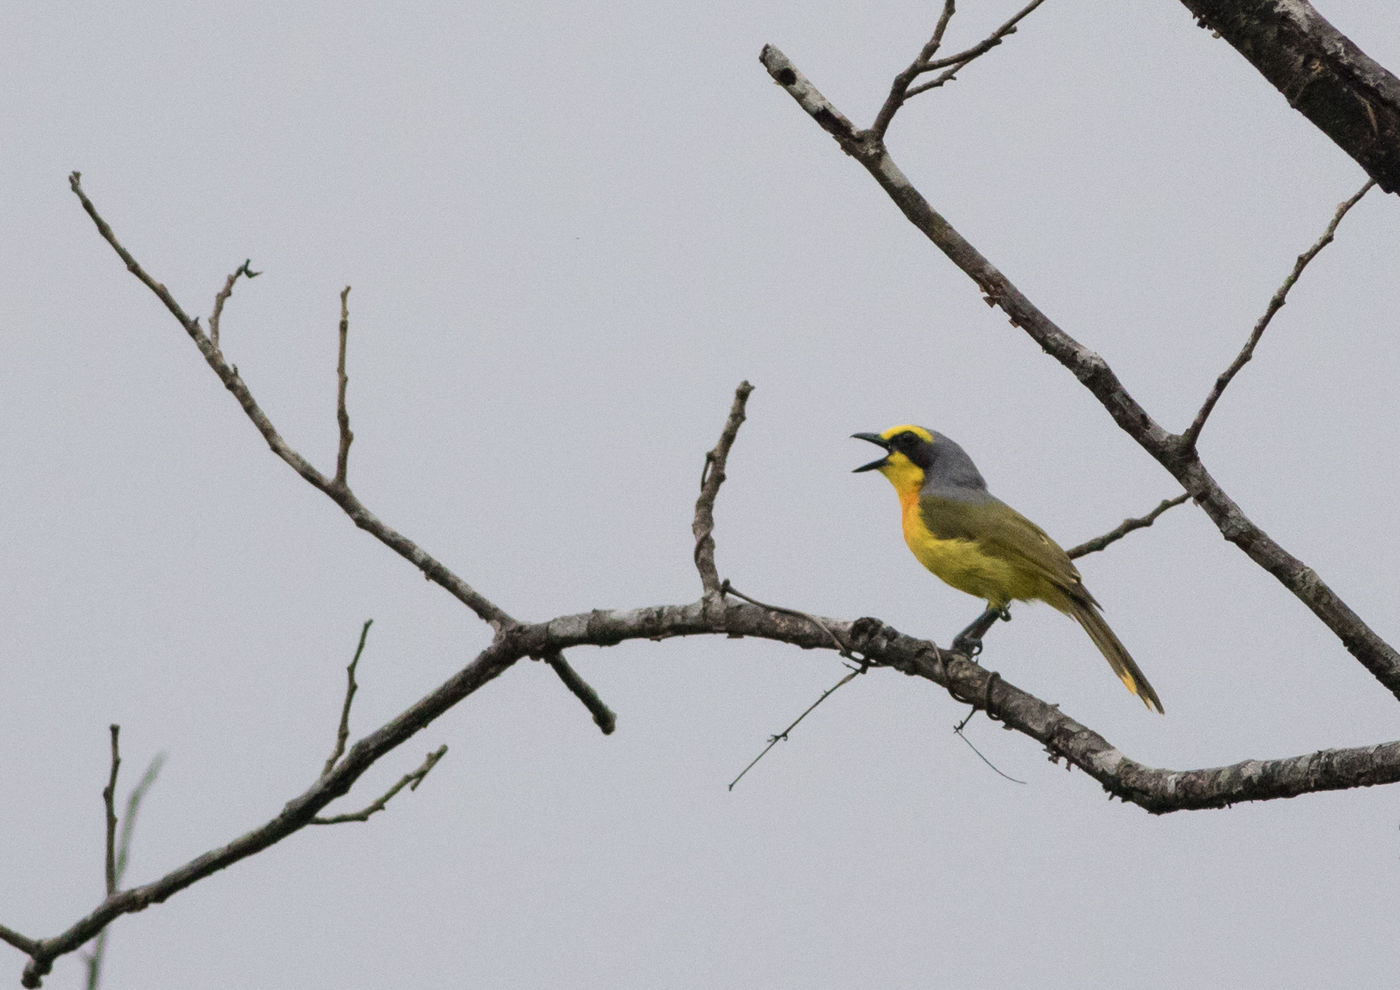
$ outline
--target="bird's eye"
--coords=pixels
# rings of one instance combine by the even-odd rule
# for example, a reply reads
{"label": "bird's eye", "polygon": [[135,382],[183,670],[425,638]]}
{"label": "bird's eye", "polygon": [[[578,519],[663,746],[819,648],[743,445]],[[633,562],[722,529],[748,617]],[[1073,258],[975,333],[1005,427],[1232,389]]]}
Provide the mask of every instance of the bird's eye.
{"label": "bird's eye", "polygon": [[903,449],[909,449],[916,445],[917,439],[913,433],[905,431],[901,433],[894,438],[894,443],[896,447]]}

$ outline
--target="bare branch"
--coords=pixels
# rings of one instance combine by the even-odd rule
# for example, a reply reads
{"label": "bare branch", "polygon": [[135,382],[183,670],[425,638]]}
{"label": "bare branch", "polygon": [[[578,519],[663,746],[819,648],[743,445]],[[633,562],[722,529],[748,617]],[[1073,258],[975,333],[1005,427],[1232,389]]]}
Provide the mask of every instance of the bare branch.
{"label": "bare branch", "polygon": [[1168,510],[1183,503],[1190,497],[1188,493],[1183,493],[1173,498],[1164,500],[1146,515],[1141,517],[1125,519],[1120,525],[1105,533],[1069,549],[1067,553],[1073,559],[1095,552],[1100,551],[1135,530],[1151,526],[1155,520]]}
{"label": "bare branch", "polygon": [[1002,309],[1013,323],[1070,372],[1095,396],[1119,427],[1170,472],[1228,540],[1277,579],[1335,633],[1341,642],[1390,692],[1400,699],[1400,655],[1360,618],[1313,570],[1289,553],[1252,522],[1209,474],[1196,451],[1159,425],[1129,393],[1102,357],[1075,340],[1038,308],[939,214],[907,179],[881,142],[857,130],[775,46],[767,45],[760,58],[770,75],[825,130],[832,135],[845,153],[860,162],[912,223],[977,284],[988,304]]}
{"label": "bare branch", "polygon": [[374,620],[369,619],[363,624],[357,647],[351,660],[347,667],[347,684],[335,743],[332,752],[325,763],[322,772],[323,777],[330,773],[336,763],[344,753],[349,734],[348,720],[354,696],[358,688],[355,678],[355,672],[365,646],[368,632]]}
{"label": "bare branch", "polygon": [[847,674],[825,691],[782,731],[769,737],[768,743],[759,753],[729,784],[727,790],[732,791],[737,784],[777,743],[788,739],[791,732],[809,714],[837,690],[861,674],[865,673],[868,667],[862,666],[848,670]]}
{"label": "bare branch", "polygon": [[109,781],[102,793],[105,810],[106,831],[105,854],[105,889],[109,898],[116,890],[117,875],[116,860],[116,849],[117,817],[115,811],[114,796],[120,763],[119,744],[120,725],[113,724],[109,726],[111,755]]}
{"label": "bare branch", "polygon": [[749,382],[743,380],[737,388],[732,406],[718,442],[707,454],[701,480],[701,491],[696,503],[692,530],[695,541],[693,556],[706,596],[714,596],[720,594],[720,582],[714,558],[715,546],[712,534],[714,527],[713,508],[718,491],[724,480],[727,458],[745,416],[746,401],[754,388]]}
{"label": "bare branch", "polygon": [[[926,43],[914,61],[894,78],[890,91],[868,132],[872,140],[883,141],[893,117],[909,98],[944,84],[954,78],[956,73],[971,62],[1000,44],[1004,38],[1016,31],[1018,23],[1036,9],[1045,0],[1033,0],[976,45],[959,53],[940,59],[932,58],[941,46],[944,34],[955,11],[955,0],[946,0],[930,41]],[[922,74],[940,69],[947,69],[940,76],[929,82],[913,85],[914,80]]]}
{"label": "bare branch", "polygon": [[606,646],[632,639],[659,639],[691,635],[753,636],[812,649],[831,649],[833,635],[869,661],[941,684],[956,700],[983,708],[1011,728],[1042,742],[1051,754],[1085,770],[1109,792],[1155,813],[1299,795],[1304,793],[1400,781],[1400,741],[1349,750],[1333,750],[1273,761],[1248,760],[1234,765],[1194,771],[1157,770],[1129,760],[1098,735],[1060,711],[979,666],[869,618],[851,622],[823,617],[816,625],[809,618],[739,602],[702,600],[686,605],[657,606],[627,611],[597,610],[506,629],[468,665],[426,697],[353,745],[332,771],[285,805],[276,817],[223,846],[207,852],[149,884],[115,892],[67,930],[50,939],[30,941],[9,931],[7,939],[32,957],[24,973],[24,986],[38,986],[56,957],[78,949],[115,918],[160,903],[203,878],[259,852],[309,825],[327,804],[346,793],[370,766],[520,659],[585,645]]}
{"label": "bare branch", "polygon": [[545,662],[553,669],[563,683],[591,712],[596,723],[604,735],[611,735],[616,727],[616,715],[601,699],[596,690],[583,679],[566,660],[561,653],[555,652],[544,657]]}
{"label": "bare branch", "polygon": [[[128,796],[118,842],[115,869],[116,886],[120,885],[126,871],[138,811],[146,794],[154,784],[165,760],[164,754],[158,753],[151,761],[141,779]],[[93,951],[85,957],[87,973],[87,990],[95,990],[99,987],[109,929],[105,928],[95,937]]]}
{"label": "bare branch", "polygon": [[31,939],[3,925],[0,925],[0,939],[18,949],[27,955],[33,955],[39,951],[40,944],[37,940]]}
{"label": "bare branch", "polygon": [[366,531],[423,572],[427,579],[438,584],[498,631],[514,621],[508,613],[491,602],[411,540],[386,525],[370,512],[345,485],[339,485],[319,471],[285,442],[256,401],[234,366],[230,365],[195,320],[187,315],[164,286],[151,277],[116,237],[111,227],[100,215],[81,187],[79,172],[70,175],[70,186],[101,234],[127,266],[128,270],[160,299],[190,337],[224,386],[233,395],[273,452],[309,483],[332,499],[358,527]]}
{"label": "bare branch", "polygon": [[955,0],[944,0],[943,7],[931,38],[923,47],[912,63],[894,78],[888,95],[870,129],[871,137],[882,141],[894,116],[907,98],[910,84],[925,68],[928,62],[941,46],[944,34],[955,11]]}
{"label": "bare branch", "polygon": [[220,344],[220,322],[223,309],[225,304],[232,293],[236,281],[241,275],[251,279],[258,276],[262,272],[254,272],[250,270],[251,259],[245,259],[244,263],[227,277],[224,287],[216,296],[213,308],[209,320],[209,336],[214,347],[218,348]]}
{"label": "bare branch", "polygon": [[429,753],[418,769],[404,776],[380,797],[359,812],[344,814],[328,817],[315,817],[310,820],[311,825],[328,825],[352,822],[367,822],[372,815],[385,809],[389,801],[406,786],[415,791],[418,785],[447,752],[448,748],[446,744]]}
{"label": "bare branch", "polygon": [[1284,96],[1290,106],[1305,116],[1376,180],[1385,192],[1400,192],[1400,79],[1369,57],[1322,16],[1308,0],[1180,0],[1202,25],[1226,40]]}
{"label": "bare branch", "polygon": [[1045,0],[1032,0],[985,39],[967,50],[941,59],[931,61],[923,68],[925,72],[946,69],[934,79],[909,88],[904,97],[908,99],[952,81],[965,66],[998,45],[1008,36],[1016,32],[1018,23],[1036,9]]}
{"label": "bare branch", "polygon": [[348,379],[346,368],[346,352],[349,323],[348,306],[348,296],[351,286],[346,286],[340,295],[341,305],[341,317],[339,325],[339,341],[337,371],[338,384],[337,397],[337,418],[339,437],[336,474],[332,484],[339,488],[346,488],[347,478],[349,449],[353,439],[353,434],[350,429],[346,398]]}
{"label": "bare branch", "polygon": [[1183,445],[1195,448],[1206,421],[1228,385],[1251,358],[1256,347],[1274,316],[1285,304],[1287,295],[1309,263],[1331,242],[1342,219],[1377,182],[1371,178],[1350,198],[1339,205],[1331,221],[1320,238],[1307,250],[1297,258],[1292,270],[1276,291],[1243,347],[1232,363],[1218,378],[1191,425],[1182,435]]}

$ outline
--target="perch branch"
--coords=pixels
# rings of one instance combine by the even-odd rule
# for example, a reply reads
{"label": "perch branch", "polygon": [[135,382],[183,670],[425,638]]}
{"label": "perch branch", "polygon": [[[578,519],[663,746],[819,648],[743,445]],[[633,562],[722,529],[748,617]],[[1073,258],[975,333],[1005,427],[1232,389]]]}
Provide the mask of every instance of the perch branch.
{"label": "perch branch", "polygon": [[1095,396],[1118,426],[1173,475],[1225,537],[1293,593],[1390,692],[1400,699],[1400,655],[1360,618],[1312,569],[1289,553],[1249,519],[1207,471],[1195,450],[1159,425],[1129,393],[1103,358],[1064,332],[940,215],[907,179],[881,142],[858,130],[795,67],[779,49],[768,44],[759,57],[772,78],[877,181],[914,226],[920,231],[978,286],[988,304],[1002,309],[1012,322],[1071,373]]}

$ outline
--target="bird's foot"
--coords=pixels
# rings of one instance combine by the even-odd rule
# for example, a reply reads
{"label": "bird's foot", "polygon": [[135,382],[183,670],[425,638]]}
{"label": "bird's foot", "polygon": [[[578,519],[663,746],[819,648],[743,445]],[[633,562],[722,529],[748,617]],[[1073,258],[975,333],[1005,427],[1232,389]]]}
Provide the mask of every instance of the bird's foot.
{"label": "bird's foot", "polygon": [[975,662],[978,655],[982,652],[983,646],[981,638],[968,635],[971,629],[957,635],[950,646],[953,651],[962,653]]}

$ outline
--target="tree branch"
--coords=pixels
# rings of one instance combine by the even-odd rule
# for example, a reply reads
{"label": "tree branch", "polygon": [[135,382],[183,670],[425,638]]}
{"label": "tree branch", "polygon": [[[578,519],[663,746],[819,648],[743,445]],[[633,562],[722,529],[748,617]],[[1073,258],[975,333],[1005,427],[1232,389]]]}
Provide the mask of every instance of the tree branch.
{"label": "tree branch", "polygon": [[1362,166],[1386,193],[1400,191],[1400,81],[1346,38],[1305,0],[1180,0],[1202,26],[1224,38],[1278,90],[1286,100]]}
{"label": "tree branch", "polygon": [[242,265],[228,276],[222,290],[216,294],[214,305],[209,320],[209,336],[214,348],[220,347],[220,322],[223,309],[233,290],[235,282],[241,275],[250,279],[258,276],[262,272],[254,272],[250,270],[251,259],[246,259]]}
{"label": "tree branch", "polygon": [[116,838],[118,821],[115,811],[115,791],[120,763],[119,744],[120,725],[114,724],[109,726],[111,758],[109,780],[102,793],[105,811],[106,834],[105,849],[105,892],[110,897],[116,890],[117,877],[116,856]]}
{"label": "tree branch", "polygon": [[358,688],[355,678],[356,669],[366,644],[368,632],[374,620],[369,618],[363,625],[357,646],[352,659],[347,666],[347,684],[335,742],[332,752],[323,766],[322,776],[329,774],[344,752],[349,736],[349,726],[348,722],[353,700]]}
{"label": "tree branch", "polygon": [[1146,515],[1141,517],[1125,519],[1120,525],[1098,537],[1091,539],[1071,548],[1067,552],[1072,559],[1100,551],[1135,530],[1151,526],[1155,520],[1168,510],[1183,503],[1190,497],[1187,492],[1173,498],[1164,500]]}
{"label": "tree branch", "polygon": [[732,406],[719,440],[715,447],[707,453],[701,480],[701,491],[696,503],[692,528],[695,541],[693,558],[700,575],[705,595],[709,597],[720,594],[720,581],[715,563],[714,522],[713,512],[715,499],[724,480],[727,458],[745,416],[746,401],[754,388],[746,380],[737,387]]}
{"label": "tree branch", "polygon": [[856,129],[775,46],[767,45],[759,58],[773,79],[877,181],[915,227],[976,283],[988,304],[1002,309],[1013,323],[1070,372],[1094,395],[1120,428],[1169,471],[1211,519],[1223,536],[1279,581],[1336,634],[1343,644],[1390,692],[1400,699],[1400,655],[1353,612],[1310,567],[1291,555],[1249,519],[1209,474],[1196,451],[1159,425],[1132,397],[1101,356],[1076,341],[1042,312],[940,215],[909,182],[881,142]]}
{"label": "tree branch", "polygon": [[[108,892],[109,897],[123,880],[128,862],[137,814],[146,794],[154,784],[164,763],[164,754],[158,753],[151,761],[143,775],[128,797],[122,822],[115,861],[115,882]],[[109,929],[105,928],[95,937],[93,951],[85,958],[87,973],[87,990],[95,990],[99,987]]]}
{"label": "tree branch", "polygon": [[[517,623],[412,543],[373,518],[348,492],[318,472],[281,440],[242,382],[197,325],[122,246],[82,192],[74,172],[71,185],[101,233],[131,270],[173,313],[273,449],[301,475],[332,498],[356,521],[495,626],[493,642],[443,684],[382,726],[358,740],[306,789],[266,823],[142,886],[112,890],[90,913],[53,938],[36,941],[0,927],[0,937],[31,957],[23,976],[25,986],[38,986],[55,958],[81,947],[117,917],[162,902],[196,882],[266,848],[316,822],[368,818],[405,786],[411,786],[432,768],[434,757],[357,815],[322,818],[319,812],[351,789],[368,768],[524,657],[551,657],[578,646],[608,646],[628,640],[696,635],[751,636],[811,649],[850,649],[871,662],[940,684],[957,700],[976,706],[1043,744],[1052,755],[1084,770],[1111,793],[1155,813],[1400,781],[1400,742],[1194,771],[1155,770],[1126,758],[1101,737],[1051,705],[1020,690],[994,673],[871,619],[847,622],[724,599],[713,562],[713,540],[705,552],[700,548],[713,529],[712,509],[729,449],[742,418],[749,386],[741,384],[719,445],[711,453],[696,512],[696,562],[709,561],[704,595],[696,602],[623,611],[597,610],[531,624]],[[1116,415],[1137,409],[1105,365],[1043,317],[987,264],[986,283],[998,304],[1037,322],[1034,334],[1074,360],[1091,386],[1116,388]],[[829,130],[858,145],[846,122],[793,70],[780,64],[773,71]],[[868,167],[894,169],[879,147]],[[1142,414],[1141,426],[1173,439]],[[1195,478],[1187,491],[1209,493]]]}
{"label": "tree branch", "polygon": [[1293,269],[1273,295],[1264,313],[1256,324],[1242,349],[1231,364],[1218,378],[1189,428],[1182,434],[1182,443],[1194,449],[1206,421],[1228,385],[1251,358],[1258,343],[1274,316],[1285,304],[1288,293],[1311,261],[1331,242],[1342,219],[1376,183],[1371,178],[1350,198],[1339,205],[1331,221],[1320,238],[1308,249],[1296,259]]}
{"label": "tree branch", "polygon": [[[914,96],[940,86],[953,79],[963,67],[1000,44],[1003,39],[1016,31],[1018,23],[1036,9],[1045,0],[1032,0],[979,43],[959,53],[940,59],[932,58],[941,46],[944,34],[955,11],[955,0],[945,0],[933,34],[910,65],[895,77],[888,95],[869,131],[869,138],[882,142],[894,116],[906,101]],[[947,69],[934,80],[916,85],[912,84],[920,75],[939,69]]]}
{"label": "tree branch", "polygon": [[444,744],[436,750],[427,754],[424,763],[416,770],[404,776],[386,792],[361,811],[327,817],[315,817],[310,820],[311,825],[329,825],[353,822],[367,822],[373,814],[386,809],[388,802],[406,786],[415,791],[419,784],[448,751],[448,745]]}
{"label": "tree branch", "polygon": [[337,369],[337,419],[339,440],[336,473],[332,484],[338,488],[347,488],[348,459],[350,446],[353,441],[353,434],[350,428],[346,397],[348,378],[346,367],[346,354],[349,323],[348,304],[348,296],[351,286],[346,286],[340,294],[341,312],[338,337],[339,341]]}
{"label": "tree branch", "polygon": [[514,621],[505,611],[487,599],[411,540],[386,525],[371,513],[345,485],[339,485],[318,470],[285,442],[256,401],[235,367],[229,364],[195,319],[189,317],[164,286],[152,278],[116,237],[111,227],[100,215],[81,187],[79,172],[70,174],[70,186],[101,234],[137,279],[155,294],[181,325],[227,390],[232,394],[273,452],[309,483],[334,501],[358,527],[366,531],[423,572],[426,578],[442,587],[498,631]]}

